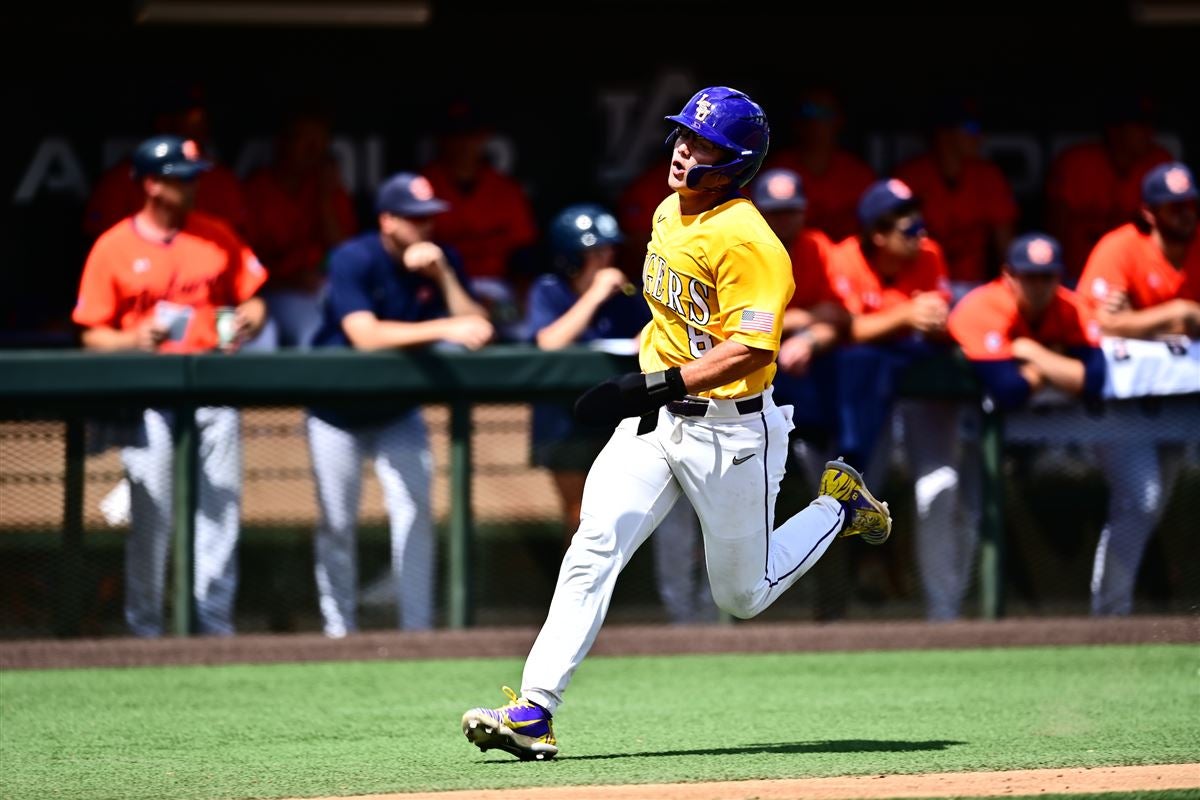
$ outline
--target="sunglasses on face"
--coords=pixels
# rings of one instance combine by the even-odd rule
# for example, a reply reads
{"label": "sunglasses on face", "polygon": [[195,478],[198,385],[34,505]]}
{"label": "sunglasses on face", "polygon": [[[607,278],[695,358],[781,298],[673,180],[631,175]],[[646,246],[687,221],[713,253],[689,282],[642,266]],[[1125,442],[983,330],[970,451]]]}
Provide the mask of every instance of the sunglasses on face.
{"label": "sunglasses on face", "polygon": [[919,217],[913,217],[908,223],[902,226],[898,224],[894,230],[898,232],[907,238],[917,238],[926,234],[926,230],[924,220]]}

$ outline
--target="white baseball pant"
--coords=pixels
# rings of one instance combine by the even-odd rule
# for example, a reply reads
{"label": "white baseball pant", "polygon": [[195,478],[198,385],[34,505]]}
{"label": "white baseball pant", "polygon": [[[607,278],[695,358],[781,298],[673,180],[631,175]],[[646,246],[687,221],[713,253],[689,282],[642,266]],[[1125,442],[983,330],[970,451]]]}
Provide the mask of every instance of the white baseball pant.
{"label": "white baseball pant", "polygon": [[823,495],[775,530],[774,507],[786,461],[792,406],[776,406],[767,391],[760,412],[740,415],[733,400],[710,401],[706,417],[678,416],[664,408],[659,410],[655,429],[638,436],[639,418],[623,419],[592,466],[585,485],[580,527],[565,555],[547,619],[527,659],[522,680],[522,695],[554,712],[573,673],[591,647],[606,614],[619,572],[683,494],[687,496],[700,519],[712,595],[718,607],[739,618],[750,618],[761,612],[813,566],[842,528],[845,513],[838,502]]}
{"label": "white baseball pant", "polygon": [[431,503],[432,459],[425,423],[418,410],[385,424],[346,429],[309,415],[307,420],[308,440],[320,514],[315,540],[316,579],[325,635],[338,638],[357,629],[358,562],[356,548],[356,530],[361,492],[363,460],[372,457],[388,512],[391,541],[391,571],[395,585],[399,627],[409,630],[431,629],[434,612],[435,546]]}
{"label": "white baseball pant", "polygon": [[1166,447],[1161,468],[1159,449],[1155,442],[1124,440],[1094,444],[1092,449],[1106,480],[1110,495],[1107,519],[1101,532],[1094,558],[1091,582],[1091,612],[1095,615],[1127,615],[1131,613],[1138,574],[1147,544],[1158,522],[1182,463],[1181,447]]}
{"label": "white baseball pant", "polygon": [[[931,622],[957,619],[973,575],[978,544],[981,497],[976,410],[964,404],[926,399],[904,398],[896,401],[893,421],[899,423],[909,472],[913,480],[916,510],[915,551],[925,600],[926,616]],[[869,474],[869,483],[881,484],[889,463],[894,435],[890,426],[885,428]]]}
{"label": "white baseball pant", "polygon": [[[212,635],[231,635],[234,631],[232,614],[237,581],[235,551],[239,530],[242,481],[242,454],[238,410],[230,407],[202,407],[195,414],[199,444],[194,552],[194,596],[199,632]],[[145,637],[162,636],[164,625],[163,594],[173,529],[172,483],[173,473],[172,411],[145,409],[135,445],[122,448],[121,457],[130,482],[130,534],[125,547],[125,618],[132,634]]]}

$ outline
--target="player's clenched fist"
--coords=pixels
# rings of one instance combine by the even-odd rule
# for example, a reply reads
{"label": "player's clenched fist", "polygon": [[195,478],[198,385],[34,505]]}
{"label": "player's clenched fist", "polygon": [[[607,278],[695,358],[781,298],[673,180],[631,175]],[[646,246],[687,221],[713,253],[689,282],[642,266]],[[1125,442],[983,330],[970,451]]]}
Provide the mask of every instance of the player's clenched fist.
{"label": "player's clenched fist", "polygon": [[586,291],[596,299],[601,302],[618,293],[625,291],[630,284],[624,272],[615,267],[604,267],[597,271]]}
{"label": "player's clenched fist", "polygon": [[420,241],[410,245],[405,249],[402,257],[404,265],[410,271],[423,274],[433,279],[437,279],[441,274],[446,264],[444,253],[441,247],[431,241]]}
{"label": "player's clenched fist", "polygon": [[591,425],[614,425],[624,418],[644,415],[657,409],[672,400],[681,399],[688,393],[679,368],[672,368],[667,370],[646,374],[638,372],[627,373],[607,380],[587,390],[575,403],[575,416],[580,422]]}

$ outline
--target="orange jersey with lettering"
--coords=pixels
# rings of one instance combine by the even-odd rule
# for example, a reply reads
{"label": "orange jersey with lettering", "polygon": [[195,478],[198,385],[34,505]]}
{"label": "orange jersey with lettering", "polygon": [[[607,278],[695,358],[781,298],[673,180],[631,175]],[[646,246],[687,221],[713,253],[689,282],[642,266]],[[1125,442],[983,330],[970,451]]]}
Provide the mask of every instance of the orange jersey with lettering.
{"label": "orange jersey with lettering", "polygon": [[830,262],[830,278],[835,292],[849,312],[856,315],[876,313],[908,301],[917,293],[932,291],[940,292],[949,303],[951,297],[947,270],[940,247],[927,237],[922,240],[915,260],[901,269],[896,276],[888,280],[875,271],[863,253],[858,237],[850,237],[834,246]]}
{"label": "orange jersey with lettering", "polygon": [[185,353],[208,351],[218,346],[215,308],[222,306],[235,306],[251,298],[266,280],[267,272],[249,248],[224,221],[193,211],[182,230],[168,243],[149,241],[139,234],[130,216],[101,235],[90,251],[82,274],[78,299],[71,318],[84,327],[104,326],[130,331],[155,315],[155,306],[160,300],[192,308],[192,317],[181,341],[163,341],[160,352]]}
{"label": "orange jersey with lettering", "polygon": [[945,182],[933,157],[927,154],[909,161],[896,170],[896,177],[906,183],[920,200],[922,212],[931,235],[942,247],[951,280],[980,283],[987,280],[987,256],[993,228],[1014,223],[1019,213],[1009,184],[1003,173],[993,164],[980,158],[966,160],[957,182],[952,186]]}
{"label": "orange jersey with lettering", "polygon": [[1012,359],[1012,342],[1019,338],[1030,338],[1050,348],[1067,348],[1099,345],[1098,328],[1091,319],[1083,299],[1067,288],[1060,286],[1040,320],[1032,323],[1023,317],[1018,308],[1016,296],[1004,278],[999,278],[974,289],[961,299],[950,314],[947,328],[968,359],[980,361]]}
{"label": "orange jersey with lettering", "polygon": [[832,302],[840,304],[841,300],[834,291],[828,273],[829,260],[834,246],[827,236],[819,230],[804,228],[799,231],[788,248],[791,260],[795,291],[788,307],[793,308],[807,309],[824,302]]}
{"label": "orange jersey with lettering", "polygon": [[1061,243],[1068,277],[1078,276],[1092,248],[1103,234],[1128,221],[1138,212],[1141,202],[1141,182],[1147,171],[1155,166],[1172,160],[1171,153],[1156,145],[1124,175],[1117,173],[1102,142],[1089,142],[1066,148],[1051,163],[1047,186],[1048,201],[1063,205],[1067,215],[1061,231],[1056,232]]}
{"label": "orange jersey with lettering", "polygon": [[859,233],[860,225],[857,215],[857,207],[862,194],[876,179],[874,171],[862,160],[841,149],[834,153],[825,172],[818,174],[806,169],[798,153],[793,150],[784,150],[769,158],[765,168],[783,167],[793,170],[801,176],[808,205],[806,224],[827,234],[832,241],[840,241],[844,238]]}
{"label": "orange jersey with lettering", "polygon": [[435,196],[449,203],[449,210],[434,217],[433,239],[454,247],[461,256],[466,274],[470,277],[507,278],[509,258],[519,249],[534,243],[537,236],[535,220],[529,201],[524,191],[516,181],[489,166],[482,169],[470,191],[464,192],[443,167],[435,162],[428,165],[423,172],[433,186]]}
{"label": "orange jersey with lettering", "polygon": [[[126,217],[135,213],[143,207],[144,195],[140,180],[131,176],[132,162],[126,158],[102,175],[87,203],[83,228],[88,237],[96,237]],[[196,177],[195,209],[224,220],[238,231],[245,231],[247,211],[240,182],[234,173],[223,165],[217,164],[210,170],[202,173]]]}
{"label": "orange jersey with lettering", "polygon": [[1182,269],[1176,269],[1165,257],[1148,234],[1144,234],[1131,223],[1119,227],[1102,238],[1089,257],[1078,284],[1079,293],[1094,307],[1101,307],[1108,297],[1121,291],[1127,294],[1133,309],[1144,309],[1178,297],[1200,302],[1200,234],[1194,236],[1186,254]]}

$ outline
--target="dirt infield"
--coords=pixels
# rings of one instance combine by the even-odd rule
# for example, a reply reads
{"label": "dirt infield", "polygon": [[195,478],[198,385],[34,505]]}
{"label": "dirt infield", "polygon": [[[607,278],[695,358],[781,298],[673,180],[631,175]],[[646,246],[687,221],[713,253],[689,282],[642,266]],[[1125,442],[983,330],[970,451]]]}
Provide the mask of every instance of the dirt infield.
{"label": "dirt infield", "polygon": [[[919,621],[815,623],[752,623],[700,626],[614,625],[602,630],[592,651],[592,655],[634,655],[742,652],[806,652],[1059,645],[1167,643],[1200,643],[1200,616],[1135,616],[1122,618],[1036,618],[932,624]],[[244,635],[226,638],[168,638],[149,640],[126,638],[12,641],[0,643],[0,669],[99,667],[477,657],[524,657],[532,644],[538,629],[483,627],[459,630],[359,633],[343,639],[328,639],[318,634]]]}
{"label": "dirt infield", "polygon": [[714,783],[532,788],[508,790],[474,790],[433,793],[413,793],[374,795],[351,798],[325,798],[321,800],[646,800],[797,800],[841,800],[907,798],[970,797],[1113,792],[1200,788],[1200,764],[1174,765],[1057,769],[915,775],[891,775],[785,780],[756,780]]}

